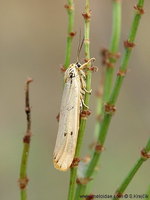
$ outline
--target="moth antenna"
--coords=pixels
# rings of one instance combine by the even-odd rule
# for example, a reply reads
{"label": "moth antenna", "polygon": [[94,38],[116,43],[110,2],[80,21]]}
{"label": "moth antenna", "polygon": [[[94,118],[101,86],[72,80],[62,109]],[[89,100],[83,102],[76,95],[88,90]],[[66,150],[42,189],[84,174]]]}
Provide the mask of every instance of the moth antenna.
{"label": "moth antenna", "polygon": [[81,42],[81,30],[80,28],[79,40],[78,44],[77,57],[77,62],[79,62],[80,58],[81,49],[82,49],[84,41],[84,36]]}

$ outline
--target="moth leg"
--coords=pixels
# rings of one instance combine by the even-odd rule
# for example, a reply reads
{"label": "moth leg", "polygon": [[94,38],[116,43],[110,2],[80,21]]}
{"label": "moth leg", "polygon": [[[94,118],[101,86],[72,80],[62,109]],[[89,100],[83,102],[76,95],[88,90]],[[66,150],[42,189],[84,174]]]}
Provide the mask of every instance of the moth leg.
{"label": "moth leg", "polygon": [[81,97],[82,106],[83,104],[85,108],[86,107],[88,110],[89,108],[84,102],[83,98]]}
{"label": "moth leg", "polygon": [[86,78],[85,72],[82,70],[80,70],[80,75],[85,78]]}
{"label": "moth leg", "polygon": [[92,61],[95,61],[95,58],[92,58],[90,59],[79,68],[82,69],[86,68],[88,64]]}
{"label": "moth leg", "polygon": [[81,91],[80,91],[82,95],[85,95],[85,90],[81,89]]}
{"label": "moth leg", "polygon": [[91,94],[92,90],[93,89],[89,90],[88,90],[85,88],[82,89],[87,93]]}
{"label": "moth leg", "polygon": [[91,94],[92,90],[92,89],[88,91],[86,88],[86,83],[83,77],[81,77],[80,80],[81,80],[82,90],[83,90],[88,93]]}

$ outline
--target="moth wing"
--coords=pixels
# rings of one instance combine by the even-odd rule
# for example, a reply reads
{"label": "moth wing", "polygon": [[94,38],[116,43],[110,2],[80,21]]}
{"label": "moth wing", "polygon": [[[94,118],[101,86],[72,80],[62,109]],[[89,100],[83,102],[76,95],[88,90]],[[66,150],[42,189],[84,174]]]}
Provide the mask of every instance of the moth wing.
{"label": "moth wing", "polygon": [[77,78],[71,80],[71,78],[65,85],[62,100],[60,114],[60,118],[58,132],[56,143],[54,151],[54,167],[62,171],[66,171],[70,166],[73,160],[75,152],[78,134],[79,125],[80,105],[80,81],[79,77],[75,77]]}

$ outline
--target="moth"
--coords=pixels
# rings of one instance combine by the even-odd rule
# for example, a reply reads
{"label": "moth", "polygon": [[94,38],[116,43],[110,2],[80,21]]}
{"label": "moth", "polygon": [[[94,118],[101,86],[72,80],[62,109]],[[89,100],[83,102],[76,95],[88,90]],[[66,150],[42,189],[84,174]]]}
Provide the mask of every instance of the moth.
{"label": "moth", "polygon": [[64,171],[68,170],[71,165],[74,158],[75,153],[79,127],[80,113],[82,110],[83,106],[87,107],[84,102],[84,98],[85,92],[92,92],[86,90],[86,76],[84,70],[84,68],[92,61],[96,59],[92,58],[89,61],[83,64],[82,65],[78,62],[71,64],[70,64],[69,68],[65,71],[64,80],[64,89],[61,104],[59,119],[59,122],[58,133],[54,150],[54,157],[53,161],[54,163],[54,167],[59,170]]}

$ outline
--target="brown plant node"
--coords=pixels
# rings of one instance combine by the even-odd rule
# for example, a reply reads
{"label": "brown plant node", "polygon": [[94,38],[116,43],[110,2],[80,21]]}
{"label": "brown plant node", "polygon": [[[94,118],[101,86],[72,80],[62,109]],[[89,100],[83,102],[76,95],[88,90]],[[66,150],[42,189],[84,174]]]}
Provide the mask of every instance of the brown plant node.
{"label": "brown plant node", "polygon": [[86,200],[94,200],[94,194],[89,194],[86,198]]}
{"label": "brown plant node", "polygon": [[76,181],[77,184],[85,185],[94,178],[77,178]]}
{"label": "brown plant node", "polygon": [[23,143],[29,144],[31,140],[31,133],[28,133],[28,135],[25,135],[23,138]]}
{"label": "brown plant node", "polygon": [[29,180],[26,176],[25,178],[22,178],[18,180],[20,189],[22,190],[26,189],[26,188],[28,184]]}
{"label": "brown plant node", "polygon": [[114,68],[116,66],[108,60],[105,60],[105,65],[109,68]]}
{"label": "brown plant node", "polygon": [[102,62],[103,64],[108,66],[109,67],[114,67],[114,66],[110,61],[110,59],[114,59],[114,62],[116,62],[116,60],[120,58],[121,54],[119,52],[115,53],[110,52],[108,49],[104,48],[103,48],[101,52],[102,58]]}
{"label": "brown plant node", "polygon": [[61,66],[60,69],[60,71],[64,73],[66,70],[65,66]]}
{"label": "brown plant node", "polygon": [[70,32],[69,35],[72,39],[76,34],[76,32]]}
{"label": "brown plant node", "polygon": [[150,158],[150,154],[144,149],[142,149],[141,152],[141,157],[145,159],[146,160]]}
{"label": "brown plant node", "polygon": [[67,4],[65,4],[64,7],[65,9],[66,7],[67,11],[72,11],[74,8],[71,6]]}
{"label": "brown plant node", "polygon": [[123,194],[119,192],[116,192],[115,196],[116,198],[120,198],[123,197]]}
{"label": "brown plant node", "polygon": [[90,21],[91,15],[91,10],[88,12],[82,13],[83,18],[87,21]]}
{"label": "brown plant node", "polygon": [[126,75],[127,71],[125,70],[126,71],[122,70],[120,70],[117,72],[117,76],[125,77],[124,76]]}
{"label": "brown plant node", "polygon": [[124,40],[124,47],[127,48],[131,48],[135,47],[135,43],[131,42],[130,43],[127,39],[125,42]]}
{"label": "brown plant node", "polygon": [[103,151],[104,151],[104,146],[100,144],[97,143],[95,146],[95,150],[98,154],[99,153]]}
{"label": "brown plant node", "polygon": [[96,66],[92,66],[88,68],[90,71],[94,72],[98,72],[98,67]]}
{"label": "brown plant node", "polygon": [[141,15],[145,13],[144,9],[137,5],[135,5],[134,8],[138,13],[139,14]]}
{"label": "brown plant node", "polygon": [[115,105],[112,105],[108,103],[106,103],[105,106],[105,112],[108,113],[113,114],[116,110],[116,109]]}
{"label": "brown plant node", "polygon": [[79,158],[74,158],[72,163],[70,167],[70,168],[77,167],[81,159]]}
{"label": "brown plant node", "polygon": [[81,111],[81,115],[80,113],[81,118],[86,119],[87,119],[88,116],[90,116],[91,112],[90,110],[85,110]]}

